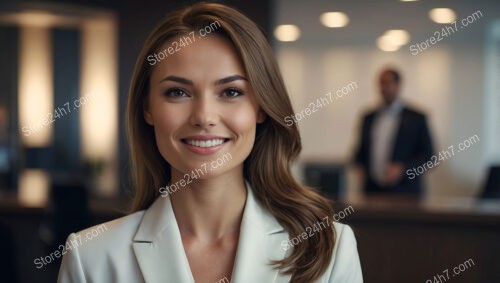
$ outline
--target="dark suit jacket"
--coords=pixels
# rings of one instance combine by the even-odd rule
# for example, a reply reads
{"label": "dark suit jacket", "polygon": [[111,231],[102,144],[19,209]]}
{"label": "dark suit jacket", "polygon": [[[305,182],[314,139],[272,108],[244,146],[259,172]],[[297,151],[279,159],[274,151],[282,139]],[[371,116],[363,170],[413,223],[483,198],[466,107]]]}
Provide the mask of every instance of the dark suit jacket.
{"label": "dark suit jacket", "polygon": [[364,167],[366,173],[365,188],[366,192],[394,192],[407,193],[417,195],[421,194],[421,182],[419,176],[413,176],[413,180],[405,173],[409,169],[415,168],[425,163],[430,160],[433,154],[431,139],[425,116],[421,113],[407,107],[404,107],[400,113],[401,122],[399,127],[395,136],[394,147],[390,160],[394,162],[402,162],[404,165],[404,171],[402,180],[397,184],[390,187],[382,188],[375,183],[371,173],[371,163],[370,159],[371,153],[371,132],[377,111],[370,112],[364,118],[362,127],[361,138],[355,157],[356,162]]}

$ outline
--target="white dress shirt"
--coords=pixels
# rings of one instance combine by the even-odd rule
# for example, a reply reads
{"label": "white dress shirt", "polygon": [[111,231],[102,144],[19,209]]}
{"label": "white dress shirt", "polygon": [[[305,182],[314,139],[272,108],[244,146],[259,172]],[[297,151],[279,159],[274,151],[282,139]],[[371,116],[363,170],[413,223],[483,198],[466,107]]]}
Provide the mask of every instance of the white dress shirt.
{"label": "white dress shirt", "polygon": [[394,145],[395,137],[401,121],[400,114],[403,109],[403,104],[398,98],[388,106],[384,106],[378,111],[375,117],[371,133],[371,140],[372,140],[370,152],[371,156],[370,160],[371,174],[376,182],[380,185],[384,185],[385,179],[384,172],[391,158],[392,153],[394,149]]}

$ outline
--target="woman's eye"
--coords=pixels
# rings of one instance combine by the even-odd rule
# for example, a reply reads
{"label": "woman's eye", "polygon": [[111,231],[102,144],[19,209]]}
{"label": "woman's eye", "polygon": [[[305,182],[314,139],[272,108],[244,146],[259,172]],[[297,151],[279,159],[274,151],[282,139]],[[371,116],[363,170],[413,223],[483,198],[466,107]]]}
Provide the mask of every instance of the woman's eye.
{"label": "woman's eye", "polygon": [[168,89],[165,93],[166,96],[169,97],[175,98],[180,97],[187,97],[188,95],[185,91],[179,88],[170,88],[172,89]]}
{"label": "woman's eye", "polygon": [[239,89],[235,88],[231,88],[224,90],[224,92],[222,94],[223,97],[232,98],[237,97],[243,95],[243,91]]}

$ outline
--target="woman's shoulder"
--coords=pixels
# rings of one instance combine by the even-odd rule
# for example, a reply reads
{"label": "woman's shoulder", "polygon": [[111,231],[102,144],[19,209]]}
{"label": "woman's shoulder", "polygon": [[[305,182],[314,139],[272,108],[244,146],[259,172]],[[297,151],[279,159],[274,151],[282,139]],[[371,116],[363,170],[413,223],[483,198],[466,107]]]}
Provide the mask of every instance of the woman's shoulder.
{"label": "woman's shoulder", "polygon": [[125,244],[129,244],[132,240],[144,214],[144,211],[139,211],[120,218],[90,227],[75,233],[69,235],[67,243],[71,246],[85,247],[85,250],[92,252],[99,251],[110,250],[110,247]]}
{"label": "woman's shoulder", "polygon": [[345,258],[353,259],[353,257],[358,258],[357,243],[355,235],[351,227],[345,224],[337,222],[333,222],[335,229],[335,235],[336,239],[335,244],[333,258],[332,262],[340,260],[346,260]]}
{"label": "woman's shoulder", "polygon": [[337,222],[333,222],[335,229],[336,239],[332,261],[331,261],[328,274],[329,278],[326,282],[363,282],[361,267],[357,247],[356,237],[350,226]]}
{"label": "woman's shoulder", "polygon": [[351,227],[346,224],[345,224],[338,222],[333,221],[334,227],[335,227],[336,239],[337,240],[336,245],[340,244],[337,242],[340,240],[346,241],[344,240],[354,240],[354,244],[355,242],[355,238],[354,233]]}
{"label": "woman's shoulder", "polygon": [[69,235],[62,253],[64,255],[59,273],[58,282],[141,282],[139,270],[132,251],[132,242],[138,228],[144,215],[144,211],[139,211],[132,214],[107,222],[97,225]]}

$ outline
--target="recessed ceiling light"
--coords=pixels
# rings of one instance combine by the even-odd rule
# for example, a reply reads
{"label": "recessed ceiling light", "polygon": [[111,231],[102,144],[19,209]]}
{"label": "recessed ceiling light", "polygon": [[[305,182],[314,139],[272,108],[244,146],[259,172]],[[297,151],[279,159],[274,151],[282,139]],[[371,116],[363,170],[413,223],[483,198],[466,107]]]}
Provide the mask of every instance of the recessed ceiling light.
{"label": "recessed ceiling light", "polygon": [[300,29],[295,25],[288,24],[286,25],[280,25],[275,28],[274,33],[275,36],[279,41],[288,42],[296,41],[300,36]]}
{"label": "recessed ceiling light", "polygon": [[415,2],[419,0],[417,0],[399,0],[402,2]]}
{"label": "recessed ceiling light", "polygon": [[345,26],[348,24],[349,20],[348,16],[345,13],[341,12],[324,12],[320,17],[320,21],[324,26],[332,28],[340,28]]}
{"label": "recessed ceiling light", "polygon": [[389,52],[396,51],[400,48],[400,45],[396,44],[391,36],[385,35],[381,35],[383,36],[378,37],[377,41],[377,45],[381,50]]}
{"label": "recessed ceiling light", "polygon": [[401,46],[405,45],[409,42],[410,38],[409,32],[403,29],[395,29],[391,30],[388,30],[383,34],[389,36],[394,43],[395,44]]}
{"label": "recessed ceiling light", "polygon": [[452,22],[456,20],[456,15],[454,11],[452,9],[448,8],[434,8],[429,12],[429,16],[434,22],[442,24],[447,24]]}

